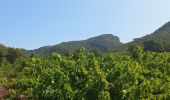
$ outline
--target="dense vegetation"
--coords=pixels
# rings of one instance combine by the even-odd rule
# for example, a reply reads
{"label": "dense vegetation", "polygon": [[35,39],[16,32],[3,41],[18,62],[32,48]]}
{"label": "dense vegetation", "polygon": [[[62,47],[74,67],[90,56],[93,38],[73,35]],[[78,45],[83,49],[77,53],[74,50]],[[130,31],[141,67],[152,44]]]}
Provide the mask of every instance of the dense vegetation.
{"label": "dense vegetation", "polygon": [[0,63],[3,62],[4,58],[5,59],[10,63],[14,63],[16,59],[22,56],[23,56],[25,55],[21,52],[20,51],[19,49],[12,48],[8,48],[1,44],[0,45]]}
{"label": "dense vegetation", "polygon": [[53,53],[48,55],[38,56],[33,55],[27,56],[20,56],[15,62],[11,63],[5,58],[1,61],[0,70],[0,84],[7,88],[10,94],[9,98],[13,99],[15,98],[24,97],[28,99],[44,99],[49,100],[51,99],[60,100],[110,100],[141,99],[170,99],[170,53],[166,52],[161,53],[151,52],[144,52],[141,47],[134,47],[131,52],[114,52],[110,53],[102,54],[85,53],[84,48],[80,49],[73,53],[69,53],[65,56],[60,55],[57,53]]}

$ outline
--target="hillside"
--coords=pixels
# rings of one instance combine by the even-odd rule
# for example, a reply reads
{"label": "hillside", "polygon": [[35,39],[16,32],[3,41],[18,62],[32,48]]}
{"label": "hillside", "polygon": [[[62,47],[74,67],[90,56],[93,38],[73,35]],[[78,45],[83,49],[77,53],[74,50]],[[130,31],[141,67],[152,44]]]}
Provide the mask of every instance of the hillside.
{"label": "hillside", "polygon": [[34,50],[28,51],[31,53],[40,54],[38,55],[51,53],[53,52],[66,53],[68,51],[74,51],[79,48],[84,47],[86,50],[88,52],[92,50],[98,49],[99,51],[103,52],[110,51],[118,47],[122,44],[117,36],[113,36],[112,34],[105,34],[95,37],[90,38],[86,40],[76,41],[64,42],[60,44],[52,46],[45,46]]}
{"label": "hillside", "polygon": [[147,35],[143,37],[134,39],[133,41],[125,44],[119,47],[117,50],[126,50],[130,47],[134,45],[143,45],[145,50],[153,51],[158,52],[168,51],[169,53],[170,49],[170,22],[167,23],[151,34],[149,35]]}

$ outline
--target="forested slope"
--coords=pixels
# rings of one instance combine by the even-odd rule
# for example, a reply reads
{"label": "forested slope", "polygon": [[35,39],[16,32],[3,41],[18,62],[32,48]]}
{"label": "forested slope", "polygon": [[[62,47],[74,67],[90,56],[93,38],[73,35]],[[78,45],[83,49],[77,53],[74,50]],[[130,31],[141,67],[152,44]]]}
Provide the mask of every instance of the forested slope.
{"label": "forested slope", "polygon": [[51,53],[56,52],[64,54],[68,52],[69,51],[73,52],[79,48],[83,47],[86,48],[86,51],[89,52],[96,49],[102,52],[106,52],[111,51],[115,49],[121,45],[122,45],[122,44],[117,36],[113,36],[112,34],[104,34],[102,35],[90,38],[86,40],[76,41],[64,42],[60,44],[52,46],[45,46],[38,49],[32,50],[28,52],[37,54],[41,55],[42,54],[47,54]]}
{"label": "forested slope", "polygon": [[144,49],[146,50],[158,52],[168,51],[169,53],[170,49],[170,22],[168,22],[153,33],[140,38],[137,38],[133,40],[133,41],[120,46],[120,47],[116,49],[118,50],[128,50],[131,46],[138,45],[143,45]]}

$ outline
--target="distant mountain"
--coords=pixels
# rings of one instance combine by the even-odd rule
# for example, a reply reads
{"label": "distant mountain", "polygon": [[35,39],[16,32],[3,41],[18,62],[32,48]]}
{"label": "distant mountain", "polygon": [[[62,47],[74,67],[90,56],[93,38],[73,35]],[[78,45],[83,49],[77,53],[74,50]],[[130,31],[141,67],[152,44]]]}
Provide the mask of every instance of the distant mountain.
{"label": "distant mountain", "polygon": [[[163,52],[165,51],[170,52],[170,22],[168,22],[157,30],[151,34],[144,36],[140,38],[137,38],[132,41],[128,43],[124,44],[120,42],[119,37],[115,36],[111,34],[105,34],[87,39],[85,40],[77,41],[63,42],[59,44],[52,46],[47,46],[41,47],[37,49],[33,50],[29,50],[21,49],[20,50],[22,53],[27,54],[34,53],[39,55],[53,53],[51,52],[56,52],[64,54],[69,51],[74,51],[78,49],[79,48],[84,47],[86,50],[86,52],[91,52],[89,51],[97,50],[101,52],[116,51],[126,51],[131,47],[135,45],[144,45],[144,50],[148,51],[146,50],[157,52]],[[6,47],[2,45],[0,45],[0,52],[0,56],[6,54]]]}
{"label": "distant mountain", "polygon": [[115,49],[121,45],[122,45],[122,44],[117,36],[113,36],[112,34],[105,34],[95,37],[90,38],[86,40],[76,41],[64,42],[60,44],[52,46],[45,46],[34,50],[28,51],[31,53],[40,54],[38,55],[51,53],[53,52],[66,53],[68,51],[74,51],[78,49],[79,48],[84,47],[86,50],[88,52],[92,50],[97,49],[102,52],[111,51]]}
{"label": "distant mountain", "polygon": [[126,50],[130,47],[134,45],[142,45],[144,46],[144,50],[148,51],[147,50],[151,51],[160,52],[161,52],[165,51],[170,52],[170,22],[169,22],[165,24],[157,30],[151,34],[149,35],[147,35],[143,37],[134,39],[133,41],[125,44],[119,47],[117,50]]}

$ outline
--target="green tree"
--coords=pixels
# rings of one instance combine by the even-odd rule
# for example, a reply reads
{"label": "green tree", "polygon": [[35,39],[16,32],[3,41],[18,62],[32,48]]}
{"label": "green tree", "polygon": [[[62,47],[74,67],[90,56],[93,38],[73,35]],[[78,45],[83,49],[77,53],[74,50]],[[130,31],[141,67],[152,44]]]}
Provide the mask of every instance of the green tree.
{"label": "green tree", "polygon": [[0,66],[1,64],[5,58],[5,57],[7,54],[7,48],[5,47],[6,46],[0,45]]}
{"label": "green tree", "polygon": [[0,58],[3,57],[5,57],[7,54],[7,48],[5,46],[1,45],[0,46]]}
{"label": "green tree", "polygon": [[142,44],[144,44],[144,50],[146,51],[150,50],[148,51],[162,52],[165,50],[163,43],[159,41],[153,40],[149,40],[147,41],[146,41]]}
{"label": "green tree", "polygon": [[137,60],[137,61],[141,62],[143,54],[143,50],[141,46],[133,46],[132,53],[131,51],[131,56],[133,60]]}
{"label": "green tree", "polygon": [[94,49],[90,51],[97,57],[101,56],[102,52],[98,49]]}
{"label": "green tree", "polygon": [[19,50],[13,48],[9,48],[8,50],[8,54],[6,56],[7,61],[10,63],[14,63],[16,60],[18,58],[23,55],[22,54]]}

